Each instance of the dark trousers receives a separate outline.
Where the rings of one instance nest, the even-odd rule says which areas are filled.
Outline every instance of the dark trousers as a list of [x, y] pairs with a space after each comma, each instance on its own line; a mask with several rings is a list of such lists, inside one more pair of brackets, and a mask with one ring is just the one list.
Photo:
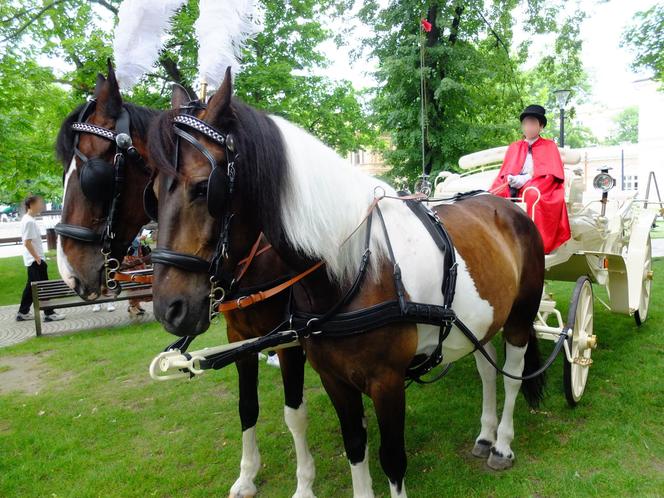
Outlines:
[[[48, 280], [47, 265], [44, 259], [42, 260], [40, 265], [34, 262], [29, 266], [27, 268], [27, 275], [28, 277], [26, 285], [23, 292], [20, 306], [19, 313], [26, 314], [30, 311], [30, 308], [33, 303], [33, 298], [32, 294], [31, 283], [37, 281]], [[49, 310], [45, 311], [46, 315], [54, 314], [54, 310]]]

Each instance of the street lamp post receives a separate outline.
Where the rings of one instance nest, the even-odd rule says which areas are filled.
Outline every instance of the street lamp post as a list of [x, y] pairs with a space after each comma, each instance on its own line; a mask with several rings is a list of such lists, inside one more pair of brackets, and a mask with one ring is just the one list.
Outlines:
[[571, 90], [564, 89], [554, 90], [554, 92], [560, 112], [560, 128], [559, 145], [561, 148], [565, 146], [564, 135], [564, 129], [565, 107], [571, 93]]

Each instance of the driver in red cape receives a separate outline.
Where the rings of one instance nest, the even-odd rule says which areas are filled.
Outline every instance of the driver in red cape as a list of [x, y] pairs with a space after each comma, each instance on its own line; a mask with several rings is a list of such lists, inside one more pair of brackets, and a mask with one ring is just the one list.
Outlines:
[[529, 187], [536, 187], [542, 195], [534, 210], [534, 221], [543, 239], [545, 254], [550, 253], [570, 238], [570, 229], [564, 196], [564, 168], [556, 142], [539, 136], [547, 122], [544, 107], [537, 105], [529, 105], [520, 116], [524, 139], [514, 142], [509, 146], [499, 173], [489, 191], [501, 197], [524, 197], [529, 215], [533, 212], [532, 208], [537, 199], [537, 192], [533, 189], [525, 190]]

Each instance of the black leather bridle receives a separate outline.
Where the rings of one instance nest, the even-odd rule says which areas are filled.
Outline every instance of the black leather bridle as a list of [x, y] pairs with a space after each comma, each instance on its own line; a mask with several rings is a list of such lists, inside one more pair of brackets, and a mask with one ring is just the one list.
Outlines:
[[[210, 164], [211, 172], [208, 178], [207, 205], [209, 213], [216, 218], [222, 217], [218, 205], [218, 194], [225, 194], [225, 203], [221, 225], [220, 235], [211, 260], [207, 260], [192, 254], [183, 253], [159, 247], [151, 253], [152, 263], [175, 267], [187, 271], [197, 273], [208, 273], [211, 285], [210, 296], [210, 320], [219, 313], [215, 309], [231, 291], [235, 281], [223, 273], [223, 262], [228, 256], [231, 221], [234, 215], [232, 211], [232, 198], [235, 188], [235, 166], [239, 156], [237, 152], [234, 135], [220, 131], [190, 114], [205, 107], [200, 101], [195, 101], [181, 108], [182, 112], [173, 118], [173, 128], [176, 138], [173, 161], [176, 171], [179, 170], [179, 158], [180, 140], [184, 140], [190, 144], [204, 156]], [[226, 168], [221, 167], [208, 148], [186, 130], [198, 132], [211, 141], [225, 148], [226, 152]], [[152, 185], [147, 185], [146, 196], [153, 192]], [[168, 189], [172, 190], [175, 179], [171, 179]], [[225, 193], [221, 190], [225, 183]]]
[[[82, 162], [79, 178], [84, 195], [92, 201], [101, 201], [109, 206], [102, 231], [97, 231], [85, 226], [59, 223], [54, 228], [58, 235], [86, 243], [101, 245], [101, 252], [104, 257], [104, 269], [107, 289], [115, 289], [119, 283], [112, 278], [120, 265], [118, 259], [110, 257], [112, 244], [115, 239], [122, 188], [125, 182], [125, 167], [128, 159], [134, 160], [147, 170], [143, 159], [133, 145], [130, 132], [131, 120], [128, 112], [123, 106], [116, 122], [115, 131], [86, 122], [97, 106], [94, 99], [87, 102], [79, 114], [78, 119], [70, 126], [74, 132], [74, 153]], [[88, 158], [78, 148], [80, 133], [88, 133], [105, 139], [115, 144], [116, 149], [112, 165], [100, 158]]]

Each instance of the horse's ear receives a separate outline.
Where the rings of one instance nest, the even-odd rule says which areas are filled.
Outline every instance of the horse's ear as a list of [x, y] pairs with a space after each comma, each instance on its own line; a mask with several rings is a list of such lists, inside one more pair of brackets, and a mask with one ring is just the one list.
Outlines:
[[172, 93], [171, 104], [173, 109], [178, 109], [186, 105], [196, 99], [196, 97], [192, 97], [186, 89], [182, 86], [176, 83], [172, 84]]
[[205, 118], [209, 123], [217, 123], [223, 118], [229, 115], [230, 111], [230, 106], [232, 94], [232, 79], [230, 65], [226, 70], [225, 76], [223, 81], [219, 88], [211, 98], [207, 106], [207, 110]]
[[122, 100], [119, 87], [112, 64], [109, 59], [108, 63], [109, 73], [107, 79], [100, 74], [97, 78], [97, 82], [95, 90], [95, 97], [97, 101], [96, 111], [101, 115], [115, 120], [120, 114], [122, 106]]
[[106, 80], [102, 73], [98, 73], [96, 79], [95, 90], [94, 94], [96, 99], [100, 93], [104, 84], [105, 84]]

